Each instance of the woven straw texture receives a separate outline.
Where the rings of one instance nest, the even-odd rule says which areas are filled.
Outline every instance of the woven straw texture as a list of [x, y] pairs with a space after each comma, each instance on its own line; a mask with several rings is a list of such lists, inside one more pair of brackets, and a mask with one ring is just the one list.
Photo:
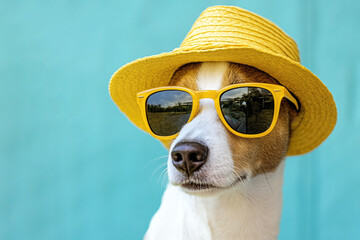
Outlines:
[[[299, 114], [292, 123], [290, 141], [287, 155], [297, 155], [306, 153], [314, 149], [326, 139], [332, 131], [336, 123], [337, 113], [335, 103], [331, 94], [324, 84], [313, 74], [300, 64], [299, 53], [295, 42], [285, 33], [272, 22], [260, 16], [238, 7], [224, 6], [214, 6], [205, 10], [196, 21], [180, 47], [175, 49], [171, 52], [143, 58], [137, 60], [127, 64], [114, 73], [111, 79], [109, 87], [111, 97], [118, 106], [135, 125], [144, 130], [145, 126], [136, 99], [136, 94], [141, 91], [156, 87], [168, 85], [173, 74], [180, 66], [192, 62], [217, 61], [226, 61], [249, 65], [268, 73], [295, 95], [299, 101], [301, 106]], [[169, 143], [163, 142], [167, 148]]]

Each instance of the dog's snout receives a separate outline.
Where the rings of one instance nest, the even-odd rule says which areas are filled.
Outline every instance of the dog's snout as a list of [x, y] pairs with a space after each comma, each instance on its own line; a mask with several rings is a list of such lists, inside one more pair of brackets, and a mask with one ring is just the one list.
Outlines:
[[194, 172], [200, 169], [202, 165], [206, 162], [208, 153], [208, 148], [204, 145], [197, 142], [181, 142], [176, 144], [171, 153], [172, 161], [174, 166], [180, 171], [185, 173], [189, 176]]

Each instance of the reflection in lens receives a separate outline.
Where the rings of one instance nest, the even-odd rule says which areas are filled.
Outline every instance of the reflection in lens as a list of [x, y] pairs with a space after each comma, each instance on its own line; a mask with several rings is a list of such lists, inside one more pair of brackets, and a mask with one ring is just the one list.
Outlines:
[[149, 125], [151, 129], [156, 135], [163, 136], [169, 136], [178, 133], [182, 127], [186, 124], [190, 116], [192, 108], [192, 98], [190, 94], [186, 92], [178, 90], [165, 90], [154, 93], [148, 97], [146, 104], [146, 112]]
[[230, 126], [231, 128], [240, 133], [249, 134], [257, 134], [265, 132], [270, 126], [273, 120], [274, 108], [274, 101], [272, 93], [266, 89], [255, 87], [243, 87], [232, 89], [223, 93], [220, 98], [220, 101], [222, 113], [226, 121]]

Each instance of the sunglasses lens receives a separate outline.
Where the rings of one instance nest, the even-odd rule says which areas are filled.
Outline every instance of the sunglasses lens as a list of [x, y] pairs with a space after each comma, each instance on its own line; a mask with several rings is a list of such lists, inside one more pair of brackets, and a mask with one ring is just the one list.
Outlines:
[[266, 89], [257, 87], [241, 87], [239, 88], [232, 89], [223, 93], [220, 98], [220, 102], [222, 113], [226, 121], [232, 129], [240, 133], [247, 134], [257, 134], [265, 132], [270, 126], [273, 120], [274, 110], [274, 99], [272, 93]]
[[190, 116], [192, 109], [192, 96], [188, 93], [183, 91], [177, 90], [164, 90], [152, 94], [147, 98], [146, 105], [146, 110], [147, 118], [149, 125], [151, 129], [156, 135], [163, 136], [170, 136], [175, 134], [179, 132], [182, 127], [186, 124]]

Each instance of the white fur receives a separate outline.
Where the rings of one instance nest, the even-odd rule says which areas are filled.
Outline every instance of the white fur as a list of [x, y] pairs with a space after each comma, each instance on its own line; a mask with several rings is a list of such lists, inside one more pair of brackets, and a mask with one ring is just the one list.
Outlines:
[[[145, 237], [146, 240], [169, 240], [186, 239], [223, 240], [240, 239], [255, 240], [276, 239], [278, 235], [282, 201], [282, 180], [284, 163], [280, 164], [275, 172], [259, 175], [250, 179], [251, 171], [243, 168], [243, 173], [248, 175], [248, 179], [242, 182], [238, 182], [233, 186], [239, 176], [235, 172], [233, 162], [225, 128], [218, 118], [213, 101], [208, 99], [201, 99], [200, 104], [200, 113], [189, 123], [184, 126], [170, 148], [170, 152], [177, 143], [183, 141], [198, 141], [208, 146], [209, 150], [208, 160], [201, 169], [193, 174], [189, 179], [195, 182], [206, 182], [224, 188], [219, 190], [199, 192], [195, 194], [185, 191], [178, 185], [184, 182], [184, 175], [177, 170], [172, 164], [170, 153], [168, 162], [169, 184], [164, 194], [160, 208], [151, 221], [150, 226]], [[197, 83], [199, 90], [215, 90], [220, 88], [223, 77], [229, 64], [222, 62], [202, 63], [198, 74]]]
[[[206, 163], [199, 172], [189, 178], [196, 182], [199, 175], [206, 175], [211, 183], [215, 185], [225, 187], [231, 185], [231, 183], [235, 181], [237, 176], [233, 174], [234, 165], [231, 157], [231, 153], [227, 139], [227, 134], [225, 128], [219, 119], [216, 112], [213, 101], [209, 99], [200, 99], [200, 113], [189, 123], [184, 126], [180, 132], [179, 136], [174, 140], [170, 149], [170, 152], [177, 143], [183, 141], [197, 141], [203, 143], [210, 149], [208, 159]], [[197, 83], [199, 90], [203, 90], [207, 89], [211, 90], [215, 90], [220, 88], [224, 73], [225, 73], [229, 64], [227, 63], [203, 63], [199, 70], [197, 81]], [[180, 184], [184, 175], [173, 166], [170, 155], [169, 154], [168, 165], [169, 181], [174, 184]]]
[[257, 176], [243, 186], [239, 183], [231, 189], [211, 197], [202, 197], [190, 195], [182, 191], [180, 187], [169, 184], [164, 194], [160, 208], [153, 218], [145, 238], [147, 240], [216, 240], [234, 240], [238, 239], [253, 240], [271, 240], [276, 239], [279, 231], [279, 226], [282, 202], [282, 180], [284, 165], [284, 160], [279, 166], [275, 172]]

